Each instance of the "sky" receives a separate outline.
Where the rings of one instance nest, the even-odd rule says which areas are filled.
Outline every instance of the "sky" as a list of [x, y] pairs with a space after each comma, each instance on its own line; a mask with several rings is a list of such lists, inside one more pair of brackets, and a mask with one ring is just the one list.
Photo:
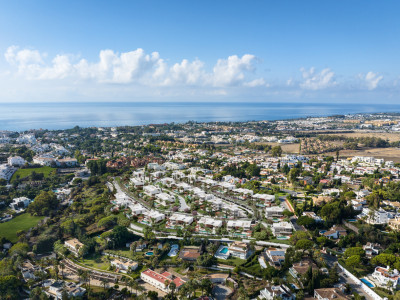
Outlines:
[[399, 103], [400, 79], [400, 34], [399, 1], [333, 1], [329, 0], [307, 1], [271, 1], [265, 0], [243, 1], [175, 1], [171, 0], [113, 1], [40, 1], [21, 0], [17, 1], [0, 1], [0, 102], [144, 101], [161, 101], [322, 102]]

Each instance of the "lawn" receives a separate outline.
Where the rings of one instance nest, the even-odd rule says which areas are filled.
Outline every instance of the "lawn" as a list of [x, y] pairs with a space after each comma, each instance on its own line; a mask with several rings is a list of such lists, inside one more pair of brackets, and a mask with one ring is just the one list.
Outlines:
[[[114, 254], [131, 259], [134, 259], [134, 255], [132, 253], [128, 248], [124, 248], [122, 251], [122, 249], [118, 250], [107, 250], [104, 252]], [[140, 251], [139, 253], [141, 253]]]
[[91, 255], [93, 256], [85, 257], [82, 263], [90, 267], [103, 270], [108, 270], [108, 268], [110, 265], [110, 263], [106, 262], [106, 260], [104, 257], [103, 260], [101, 255]]
[[291, 245], [290, 240], [286, 240], [276, 239], [277, 238], [269, 240], [266, 242], [276, 243], [290, 245], [290, 243]]
[[246, 261], [246, 260], [241, 259], [237, 257], [234, 257], [230, 256], [227, 260], [221, 259], [217, 259], [218, 263], [221, 264], [229, 265], [234, 266], [239, 266], [247, 262]]
[[32, 173], [33, 172], [40, 173], [44, 174], [44, 178], [47, 178], [50, 174], [51, 172], [55, 170], [55, 168], [47, 167], [49, 166], [45, 166], [43, 167], [37, 168], [33, 168], [19, 169], [14, 173], [12, 177], [10, 182], [14, 182], [19, 175], [20, 180], [21, 179], [25, 178], [31, 175]]
[[13, 243], [17, 242], [18, 239], [16, 233], [20, 230], [27, 230], [35, 226], [38, 222], [44, 218], [45, 217], [32, 216], [27, 213], [25, 213], [18, 216], [7, 222], [3, 223], [0, 224], [0, 236], [4, 237], [8, 239]]

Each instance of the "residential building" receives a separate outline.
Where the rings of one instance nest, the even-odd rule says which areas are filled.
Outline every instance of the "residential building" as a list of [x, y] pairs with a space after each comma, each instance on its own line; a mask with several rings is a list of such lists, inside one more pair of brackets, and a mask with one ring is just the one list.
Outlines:
[[260, 295], [259, 298], [264, 299], [271, 300], [275, 299], [288, 300], [294, 300], [296, 299], [295, 295], [292, 294], [289, 288], [285, 285], [278, 285], [274, 286], [271, 286], [264, 289], [260, 291]]
[[190, 225], [194, 220], [193, 216], [184, 214], [174, 213], [169, 218], [170, 225], [174, 226], [177, 225]]
[[7, 161], [10, 166], [15, 166], [19, 167], [24, 165], [26, 163], [25, 159], [21, 158], [23, 157], [18, 156], [14, 156], [12, 157], [8, 157], [8, 160]]
[[364, 251], [365, 249], [366, 255], [367, 257], [371, 258], [371, 257], [379, 254], [379, 253], [382, 249], [381, 245], [379, 243], [375, 243], [367, 242], [367, 244], [363, 246]]
[[203, 251], [202, 251], [201, 247], [193, 246], [187, 246], [183, 248], [182, 249], [179, 254], [179, 258], [183, 260], [190, 261], [194, 261], [201, 255]]
[[74, 238], [69, 240], [68, 240], [64, 242], [64, 245], [76, 256], [80, 255], [79, 254], [79, 249], [83, 247], [85, 245], [78, 240], [79, 239]]
[[10, 204], [9, 207], [16, 211], [21, 211], [28, 207], [28, 206], [33, 200], [30, 199], [26, 197], [21, 197], [17, 198], [14, 198]]
[[299, 278], [302, 275], [306, 273], [309, 268], [310, 267], [311, 267], [313, 271], [318, 269], [317, 265], [310, 259], [304, 259], [297, 263], [294, 263], [292, 267], [289, 269], [289, 273], [295, 278]]
[[141, 279], [146, 282], [158, 289], [159, 289], [167, 293], [171, 292], [170, 291], [168, 284], [168, 283], [173, 282], [175, 283], [176, 289], [177, 291], [184, 283], [185, 285], [186, 281], [179, 277], [175, 276], [168, 272], [158, 273], [150, 269], [147, 270], [141, 273]]
[[400, 275], [397, 269], [394, 269], [392, 272], [389, 267], [376, 267], [373, 273], [372, 272], [372, 277], [377, 280], [377, 281], [381, 286], [394, 288], [395, 290], [400, 284], [400, 280], [399, 282]]
[[197, 223], [200, 227], [200, 229], [203, 225], [206, 228], [213, 229], [222, 227], [223, 223], [223, 221], [210, 217], [202, 216], [197, 222]]
[[351, 299], [351, 297], [346, 295], [340, 290], [337, 288], [321, 288], [319, 289], [315, 289], [314, 292], [314, 298], [318, 299], [319, 300], [329, 300], [333, 299], [342, 300], [347, 300]]
[[233, 230], [243, 229], [244, 231], [251, 230], [251, 221], [247, 220], [229, 220], [227, 223], [227, 229], [228, 231]]
[[269, 248], [265, 250], [265, 255], [272, 264], [277, 267], [280, 267], [282, 263], [283, 263], [285, 259], [285, 255], [286, 251], [285, 249], [277, 248]]
[[111, 265], [115, 267], [117, 269], [127, 272], [136, 270], [138, 266], [138, 263], [130, 260], [127, 260], [115, 259], [111, 261]]
[[394, 230], [399, 231], [400, 231], [400, 218], [396, 218], [394, 219], [390, 219], [388, 223], [389, 227]]
[[150, 196], [154, 196], [160, 193], [161, 193], [161, 192], [160, 188], [156, 187], [152, 185], [147, 185], [149, 186], [144, 186], [143, 188], [144, 192], [148, 194]]
[[265, 217], [268, 219], [276, 218], [280, 218], [283, 217], [283, 213], [284, 209], [282, 207], [278, 206], [271, 206], [273, 207], [269, 207], [265, 208]]
[[15, 172], [17, 170], [16, 168], [11, 166], [7, 164], [0, 164], [0, 178], [4, 179], [8, 181], [10, 180], [12, 176]]
[[323, 233], [324, 236], [328, 238], [334, 239], [338, 239], [342, 236], [346, 236], [347, 234], [347, 230], [342, 227], [335, 225], [330, 229], [330, 230]]
[[275, 236], [284, 236], [291, 235], [293, 231], [293, 227], [289, 222], [281, 221], [283, 222], [273, 223], [272, 226], [272, 231]]
[[250, 256], [251, 252], [248, 244], [243, 242], [236, 241], [229, 245], [229, 252], [232, 256], [237, 257], [242, 259], [246, 259]]
[[54, 281], [48, 288], [47, 294], [53, 297], [57, 300], [59, 300], [63, 299], [62, 295], [64, 291], [65, 291], [68, 297], [81, 297], [86, 293], [86, 289], [83, 288], [76, 284], [72, 282], [65, 282], [61, 280], [57, 280], [59, 281]]

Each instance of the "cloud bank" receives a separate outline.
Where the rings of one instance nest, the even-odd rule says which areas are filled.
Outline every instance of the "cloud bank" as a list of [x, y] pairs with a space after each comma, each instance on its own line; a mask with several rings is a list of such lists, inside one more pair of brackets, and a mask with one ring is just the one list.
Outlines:
[[241, 57], [234, 55], [230, 56], [226, 59], [219, 59], [216, 63], [211, 72], [207, 72], [204, 63], [198, 59], [191, 61], [184, 59], [179, 63], [168, 66], [158, 52], [147, 53], [141, 48], [128, 52], [118, 53], [111, 50], [100, 50], [98, 62], [93, 62], [83, 59], [73, 62], [73, 58], [68, 55], [58, 55], [52, 59], [50, 63], [46, 63], [47, 55], [36, 50], [20, 49], [16, 46], [10, 46], [5, 53], [5, 60], [16, 69], [18, 75], [31, 80], [49, 80], [69, 78], [91, 80], [104, 83], [129, 84], [135, 83], [146, 86], [164, 86], [187, 85], [220, 87], [239, 86], [253, 86], [265, 84], [265, 79], [259, 78], [246, 82], [246, 75], [254, 73], [258, 59], [254, 55], [246, 54]]
[[[4, 80], [0, 85], [0, 97], [14, 99], [33, 97], [36, 99], [49, 98], [56, 94], [56, 99], [64, 99], [68, 97], [74, 99], [129, 99], [146, 97], [175, 99], [177, 97], [202, 100], [221, 99], [271, 99], [275, 101], [282, 99], [289, 99], [348, 98], [354, 95], [371, 95], [377, 91], [394, 95], [400, 85], [391, 83], [376, 71], [344, 76], [327, 67], [319, 69], [313, 66], [299, 68], [294, 66], [295, 74], [288, 78], [277, 78], [273, 71], [262, 73], [266, 68], [261, 59], [252, 54], [234, 55], [218, 59], [213, 63], [207, 63], [197, 58], [193, 60], [183, 59], [178, 62], [170, 62], [168, 58], [162, 58], [159, 52], [148, 53], [140, 48], [126, 52], [117, 52], [110, 49], [100, 50], [98, 56], [91, 60], [71, 54], [60, 54], [50, 57], [47, 53], [32, 49], [10, 46], [4, 53], [4, 59], [7, 63], [7, 70], [0, 72]], [[388, 86], [392, 86], [390, 92]]]

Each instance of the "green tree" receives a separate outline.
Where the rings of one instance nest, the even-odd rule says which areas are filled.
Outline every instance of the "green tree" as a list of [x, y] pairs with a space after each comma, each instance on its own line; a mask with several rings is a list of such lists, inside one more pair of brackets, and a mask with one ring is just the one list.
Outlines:
[[276, 146], [272, 147], [272, 148], [270, 152], [273, 157], [280, 157], [282, 154], [282, 150], [281, 146]]
[[56, 195], [52, 192], [42, 191], [34, 200], [28, 207], [27, 211], [34, 215], [43, 216], [47, 216], [51, 213], [50, 212], [56, 209], [58, 205], [58, 201]]
[[353, 268], [359, 265], [361, 261], [361, 257], [358, 255], [353, 255], [349, 257], [346, 260], [346, 265], [352, 268]]

